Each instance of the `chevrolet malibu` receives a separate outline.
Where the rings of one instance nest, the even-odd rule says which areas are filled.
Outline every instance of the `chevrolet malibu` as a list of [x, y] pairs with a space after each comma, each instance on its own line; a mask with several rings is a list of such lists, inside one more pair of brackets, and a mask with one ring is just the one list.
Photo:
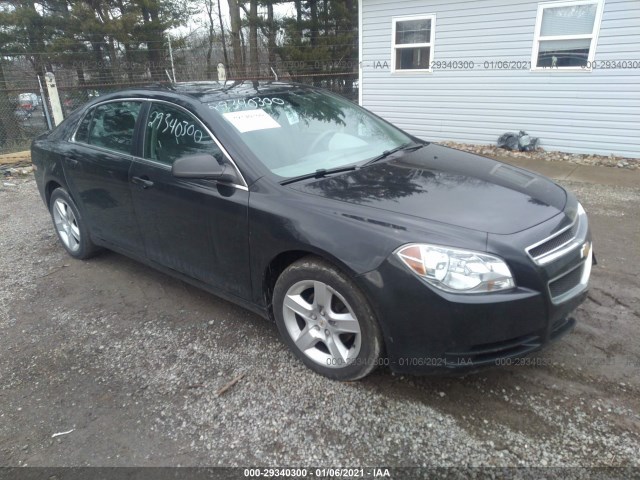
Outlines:
[[131, 257], [274, 320], [286, 344], [307, 367], [334, 380], [353, 380], [364, 377], [380, 364], [403, 373], [465, 372], [489, 365], [501, 365], [541, 348], [574, 328], [573, 310], [585, 299], [593, 258], [588, 221], [584, 209], [572, 194], [542, 176], [483, 157], [429, 143], [408, 134], [345, 99], [317, 88], [280, 82], [206, 82], [133, 89], [99, 97], [73, 113], [53, 131], [36, 139], [31, 148], [37, 184], [63, 248], [73, 257], [86, 260], [104, 247]]

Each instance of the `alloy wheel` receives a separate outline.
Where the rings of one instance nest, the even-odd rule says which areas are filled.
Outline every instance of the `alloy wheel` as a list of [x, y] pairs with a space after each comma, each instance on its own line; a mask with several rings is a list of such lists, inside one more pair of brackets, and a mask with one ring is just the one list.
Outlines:
[[54, 204], [53, 213], [54, 223], [61, 240], [69, 250], [75, 252], [80, 248], [80, 239], [81, 241], [80, 230], [76, 218], [70, 206], [62, 198], [57, 198]]
[[283, 304], [283, 318], [287, 332], [299, 350], [311, 360], [320, 365], [331, 368], [340, 368], [349, 365], [358, 356], [361, 347], [362, 335], [360, 325], [353, 310], [341, 294], [330, 286], [320, 281], [307, 280], [296, 283], [289, 288], [285, 296]]

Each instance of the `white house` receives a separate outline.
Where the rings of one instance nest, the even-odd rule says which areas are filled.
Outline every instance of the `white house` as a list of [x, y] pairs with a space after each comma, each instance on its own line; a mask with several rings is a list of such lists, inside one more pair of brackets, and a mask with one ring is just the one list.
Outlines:
[[524, 130], [540, 139], [545, 150], [640, 157], [640, 0], [574, 0], [551, 2], [523, 0], [360, 0], [360, 104], [420, 138], [435, 141], [451, 140], [466, 143], [493, 144], [503, 132]]

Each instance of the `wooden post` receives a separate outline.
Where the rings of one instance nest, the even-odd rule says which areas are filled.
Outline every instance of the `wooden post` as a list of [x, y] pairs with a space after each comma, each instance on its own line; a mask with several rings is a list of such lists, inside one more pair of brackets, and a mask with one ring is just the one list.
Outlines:
[[51, 72], [46, 72], [45, 76], [45, 80], [48, 92], [54, 123], [57, 126], [62, 122], [64, 118], [60, 101], [57, 87], [54, 74]]

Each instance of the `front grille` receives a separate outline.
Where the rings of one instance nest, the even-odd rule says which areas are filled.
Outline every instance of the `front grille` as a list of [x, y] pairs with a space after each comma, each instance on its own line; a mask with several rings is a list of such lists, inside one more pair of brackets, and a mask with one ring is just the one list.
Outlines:
[[535, 247], [528, 250], [529, 254], [533, 259], [537, 259], [559, 248], [568, 243], [575, 238], [578, 228], [578, 222], [575, 222], [570, 228]]
[[580, 284], [583, 271], [583, 265], [581, 265], [549, 283], [549, 289], [552, 299], [557, 298], [569, 292]]

